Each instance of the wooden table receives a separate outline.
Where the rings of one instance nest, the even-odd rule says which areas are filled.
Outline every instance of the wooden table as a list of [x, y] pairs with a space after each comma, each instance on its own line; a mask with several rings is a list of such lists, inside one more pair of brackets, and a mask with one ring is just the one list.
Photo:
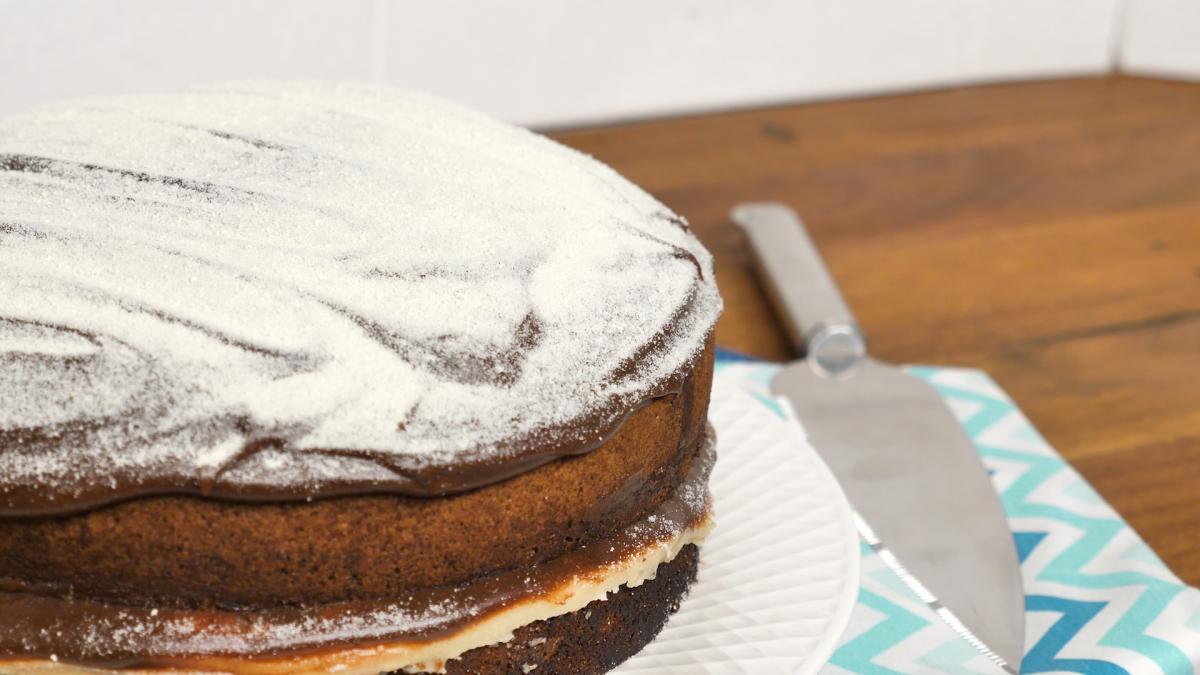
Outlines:
[[887, 361], [969, 366], [985, 369], [1009, 392], [1053, 445], [1120, 511], [1184, 580], [1200, 585], [1200, 85], [1112, 77], [966, 88], [860, 100], [790, 106], [559, 132], [555, 137], [608, 163], [685, 216], [716, 257], [718, 280], [727, 304], [717, 335], [720, 345], [774, 360], [788, 357], [788, 347], [750, 267], [747, 243], [726, 215], [737, 201], [769, 199], [785, 201], [800, 211], [871, 340], [872, 352]]

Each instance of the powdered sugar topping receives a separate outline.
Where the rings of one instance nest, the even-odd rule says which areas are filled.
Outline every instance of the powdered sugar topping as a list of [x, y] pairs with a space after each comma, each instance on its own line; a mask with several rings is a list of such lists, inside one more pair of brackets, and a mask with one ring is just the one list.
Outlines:
[[317, 494], [327, 482], [374, 484], [398, 480], [421, 468], [514, 453], [511, 439], [595, 434], [599, 428], [576, 423], [611, 405], [642, 398], [696, 357], [720, 310], [709, 256], [676, 215], [605, 166], [546, 139], [423, 95], [376, 88], [312, 84], [250, 83], [200, 89], [179, 95], [91, 99], [0, 121], [0, 498], [35, 484], [47, 500], [96, 490], [126, 475], [161, 485], [290, 486]]

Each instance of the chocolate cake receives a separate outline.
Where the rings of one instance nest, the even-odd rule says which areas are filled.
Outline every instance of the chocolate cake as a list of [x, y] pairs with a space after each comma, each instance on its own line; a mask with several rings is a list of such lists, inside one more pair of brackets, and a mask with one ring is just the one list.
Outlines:
[[721, 307], [710, 258], [680, 217], [606, 167], [547, 139], [424, 95], [364, 86], [255, 82], [196, 89], [175, 95], [88, 99], [0, 120], [0, 673], [125, 671], [255, 673], [598, 673], [607, 671], [651, 641], [687, 592], [713, 521], [707, 479], [716, 455], [707, 413], [713, 354], [712, 331]]

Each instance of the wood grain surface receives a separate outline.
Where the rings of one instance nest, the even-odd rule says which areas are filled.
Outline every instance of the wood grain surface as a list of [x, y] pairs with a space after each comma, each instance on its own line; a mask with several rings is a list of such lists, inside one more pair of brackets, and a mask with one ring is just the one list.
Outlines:
[[1183, 580], [1200, 585], [1200, 85], [1111, 77], [975, 87], [887, 97], [762, 109], [553, 133], [555, 137], [608, 163], [687, 217], [714, 255], [727, 310], [718, 327], [718, 344], [772, 360], [789, 357], [788, 345], [752, 271], [746, 241], [726, 216], [735, 203], [751, 200], [781, 200], [799, 210], [869, 337], [873, 353], [884, 361], [982, 367], [1008, 391], [1052, 444], [1122, 513]]

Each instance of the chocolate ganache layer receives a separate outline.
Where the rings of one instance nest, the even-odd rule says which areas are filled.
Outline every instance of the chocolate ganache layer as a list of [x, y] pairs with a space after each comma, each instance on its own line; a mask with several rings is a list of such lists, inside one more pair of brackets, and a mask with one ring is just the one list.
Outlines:
[[309, 84], [248, 83], [199, 89], [176, 95], [90, 99], [0, 120], [0, 439], [0, 516], [50, 515], [151, 494], [195, 494], [239, 500], [292, 500], [375, 492], [429, 497], [466, 491], [599, 446], [640, 405], [681, 391], [721, 309], [710, 258], [679, 217], [605, 166], [546, 139], [423, 95], [376, 88]]

